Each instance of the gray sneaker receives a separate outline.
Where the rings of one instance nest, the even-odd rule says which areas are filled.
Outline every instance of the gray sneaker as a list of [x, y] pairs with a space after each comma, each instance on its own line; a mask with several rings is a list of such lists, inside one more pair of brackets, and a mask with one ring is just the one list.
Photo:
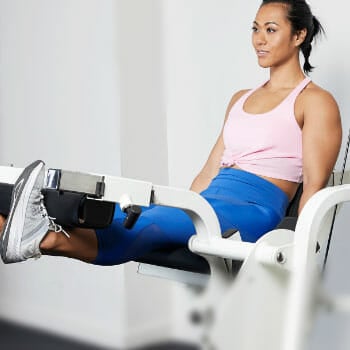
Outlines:
[[45, 171], [44, 162], [39, 160], [34, 162], [24, 169], [14, 185], [11, 202], [10, 211], [1, 236], [0, 247], [1, 257], [4, 263], [13, 263], [23, 261], [29, 258], [41, 256], [39, 245], [42, 240], [47, 233], [50, 227], [50, 219], [43, 204], [43, 196], [41, 192], [44, 182]]

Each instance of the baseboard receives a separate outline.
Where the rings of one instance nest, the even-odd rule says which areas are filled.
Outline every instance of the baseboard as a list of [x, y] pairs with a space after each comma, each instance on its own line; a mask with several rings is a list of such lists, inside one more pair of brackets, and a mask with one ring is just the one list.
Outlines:
[[8, 298], [0, 298], [0, 318], [7, 321], [23, 326], [43, 331], [53, 335], [60, 336], [74, 340], [90, 345], [94, 345], [110, 349], [121, 349], [125, 348], [122, 334], [116, 329], [111, 330], [111, 328], [107, 329], [102, 325], [94, 321], [93, 317], [87, 320], [72, 316], [71, 314], [66, 315], [41, 308], [37, 305], [29, 304], [24, 306], [23, 303], [16, 305], [13, 301]]

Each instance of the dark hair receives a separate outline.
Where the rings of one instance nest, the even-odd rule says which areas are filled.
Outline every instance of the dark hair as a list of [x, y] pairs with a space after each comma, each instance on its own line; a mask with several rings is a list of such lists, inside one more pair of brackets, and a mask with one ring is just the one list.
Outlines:
[[304, 41], [301, 45], [300, 48], [304, 56], [305, 60], [303, 67], [304, 72], [307, 74], [312, 71], [314, 67], [310, 65], [309, 59], [312, 49], [312, 43], [314, 38], [321, 35], [325, 33], [323, 28], [321, 24], [317, 18], [312, 14], [310, 7], [305, 0], [263, 0], [261, 6], [271, 3], [277, 3], [286, 4], [288, 8], [287, 17], [291, 24], [293, 34], [297, 34], [300, 30], [305, 29], [307, 30], [307, 34]]

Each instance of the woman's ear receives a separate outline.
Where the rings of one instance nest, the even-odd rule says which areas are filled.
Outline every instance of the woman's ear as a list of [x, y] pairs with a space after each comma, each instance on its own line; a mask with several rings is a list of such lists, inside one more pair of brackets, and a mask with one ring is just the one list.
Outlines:
[[307, 35], [307, 29], [306, 28], [299, 30], [295, 35], [295, 44], [296, 46], [300, 46], [304, 41]]

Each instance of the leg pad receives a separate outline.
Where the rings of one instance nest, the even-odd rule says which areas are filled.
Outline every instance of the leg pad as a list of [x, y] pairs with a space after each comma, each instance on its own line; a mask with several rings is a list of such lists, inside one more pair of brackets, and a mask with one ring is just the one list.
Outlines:
[[[50, 216], [55, 218], [55, 222], [65, 227], [81, 227], [98, 229], [108, 227], [112, 221], [114, 215], [115, 203], [107, 202], [88, 198], [87, 194], [67, 191], [43, 190], [44, 200], [45, 205]], [[13, 185], [1, 183], [0, 186], [0, 214], [7, 216], [9, 212]]]

